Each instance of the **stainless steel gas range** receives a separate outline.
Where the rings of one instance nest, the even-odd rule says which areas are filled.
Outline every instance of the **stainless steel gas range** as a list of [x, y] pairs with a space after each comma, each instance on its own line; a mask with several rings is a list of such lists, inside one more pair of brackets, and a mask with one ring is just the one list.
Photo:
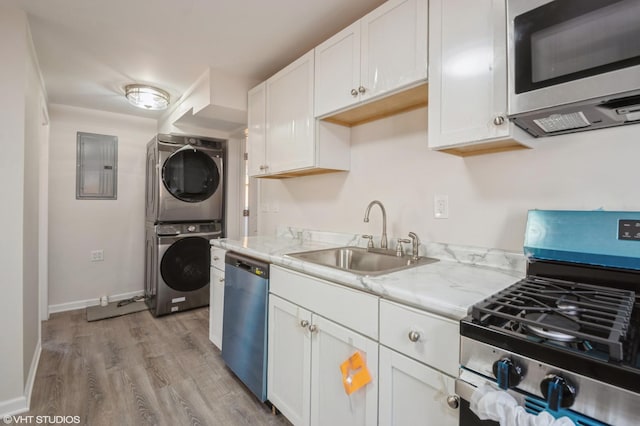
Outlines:
[[528, 257], [527, 277], [473, 307], [471, 315], [461, 321], [461, 372], [455, 388], [462, 401], [460, 416], [460, 426], [499, 424], [495, 421], [480, 418], [468, 407], [475, 394], [488, 383], [498, 392], [505, 391], [523, 408], [527, 416], [547, 412], [554, 418], [567, 417], [578, 426], [615, 425], [640, 425], [640, 212], [568, 211], [529, 211], [525, 241], [525, 253]]

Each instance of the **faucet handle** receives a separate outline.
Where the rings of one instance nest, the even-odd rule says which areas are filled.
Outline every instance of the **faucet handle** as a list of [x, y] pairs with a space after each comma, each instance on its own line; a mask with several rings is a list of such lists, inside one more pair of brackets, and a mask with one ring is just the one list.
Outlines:
[[396, 256], [398, 257], [402, 257], [404, 254], [404, 250], [402, 244], [405, 243], [411, 243], [411, 240], [407, 239], [399, 238], [397, 240], [396, 252]]
[[367, 249], [372, 248], [374, 247], [373, 240], [373, 236], [371, 235], [362, 235], [362, 238], [367, 239], [369, 240], [367, 244]]

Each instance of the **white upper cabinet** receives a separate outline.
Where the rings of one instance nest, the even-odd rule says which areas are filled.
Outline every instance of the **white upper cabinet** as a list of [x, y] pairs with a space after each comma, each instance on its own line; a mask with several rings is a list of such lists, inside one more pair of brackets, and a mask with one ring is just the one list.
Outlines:
[[427, 78], [428, 23], [427, 0], [390, 0], [361, 19], [362, 40], [361, 65], [362, 85], [365, 89], [362, 98], [367, 99], [412, 83]]
[[430, 147], [458, 155], [468, 155], [528, 147], [514, 138], [515, 127], [507, 118], [507, 81], [505, 0], [429, 0], [429, 114], [428, 138]]
[[389, 0], [378, 8], [318, 46], [315, 50], [316, 67], [315, 90], [315, 117], [321, 117], [331, 113], [414, 84], [427, 79], [427, 0]]
[[322, 116], [329, 112], [341, 109], [359, 102], [359, 93], [357, 89], [360, 85], [360, 22], [359, 20], [317, 47], [315, 51], [315, 85], [316, 89], [315, 104], [315, 116]]
[[247, 136], [248, 166], [250, 176], [257, 176], [265, 173], [266, 155], [266, 81], [248, 91], [248, 132]]
[[266, 161], [267, 173], [275, 173], [312, 166], [314, 162], [314, 140], [315, 122], [313, 115], [313, 101], [314, 61], [313, 50], [306, 54], [267, 80], [266, 85], [267, 92], [266, 105], [267, 138]]
[[276, 178], [289, 177], [333, 171], [348, 170], [350, 165], [350, 131], [335, 124], [318, 122], [313, 115], [314, 97], [314, 52], [310, 51], [280, 71], [263, 83], [248, 91], [248, 159], [250, 176]]

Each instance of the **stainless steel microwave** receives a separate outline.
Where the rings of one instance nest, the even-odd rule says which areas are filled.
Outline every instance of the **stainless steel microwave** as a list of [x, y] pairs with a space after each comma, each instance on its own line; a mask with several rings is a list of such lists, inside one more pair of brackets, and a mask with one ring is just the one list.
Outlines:
[[507, 36], [508, 52], [509, 117], [514, 123], [536, 137], [547, 136], [628, 124], [640, 123], [640, 0], [507, 0], [508, 32]]

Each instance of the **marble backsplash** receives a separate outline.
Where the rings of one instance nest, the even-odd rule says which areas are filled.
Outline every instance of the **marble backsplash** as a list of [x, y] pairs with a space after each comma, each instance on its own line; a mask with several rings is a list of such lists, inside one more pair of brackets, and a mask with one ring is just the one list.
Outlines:
[[[433, 242], [420, 242], [419, 255], [478, 266], [483, 266], [521, 273], [524, 277], [526, 269], [526, 258], [523, 253], [508, 252], [499, 249], [463, 246]], [[277, 229], [277, 237], [289, 238], [303, 242], [318, 242], [349, 246], [366, 247], [368, 240], [363, 238], [361, 234], [354, 234], [315, 230], [280, 225]], [[388, 236], [389, 247], [394, 249], [396, 237]], [[380, 237], [374, 235], [374, 245], [379, 248]], [[410, 252], [410, 245], [405, 248]]]

